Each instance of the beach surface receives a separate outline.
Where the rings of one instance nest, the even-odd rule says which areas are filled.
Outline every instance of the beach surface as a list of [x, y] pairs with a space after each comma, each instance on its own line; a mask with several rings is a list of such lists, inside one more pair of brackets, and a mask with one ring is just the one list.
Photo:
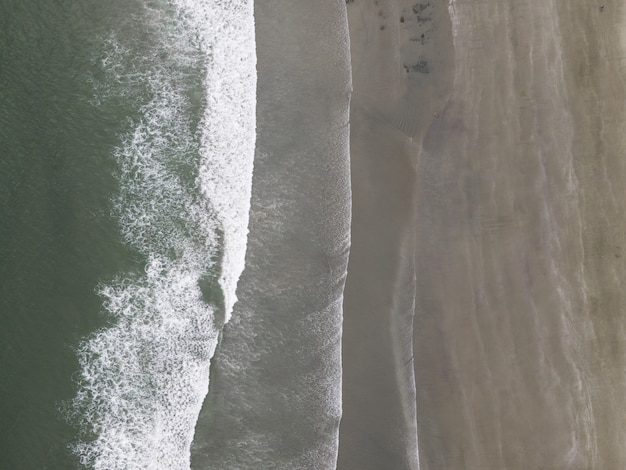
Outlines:
[[511, 1], [354, 1], [348, 3], [354, 89], [351, 112], [351, 156], [353, 199], [352, 246], [345, 295], [343, 355], [344, 411], [341, 425], [338, 468], [507, 469], [592, 469], [625, 467], [624, 370], [624, 222], [624, 76], [626, 60], [624, 8], [619, 2]]
[[452, 41], [450, 23], [445, 4], [385, 1], [348, 3], [353, 81], [351, 108], [351, 165], [353, 200], [352, 241], [344, 306], [343, 362], [343, 414], [340, 432], [338, 469], [418, 468], [417, 435], [412, 349], [412, 329], [415, 292], [415, 267], [414, 262], [416, 214], [417, 165], [421, 141], [434, 115], [443, 108], [451, 83]]

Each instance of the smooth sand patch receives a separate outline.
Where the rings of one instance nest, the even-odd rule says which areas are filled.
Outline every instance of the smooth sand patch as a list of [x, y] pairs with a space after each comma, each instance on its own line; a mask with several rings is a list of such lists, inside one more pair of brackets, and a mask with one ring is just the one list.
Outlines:
[[449, 18], [443, 2], [420, 2], [372, 1], [348, 2], [353, 74], [353, 89], [351, 113], [351, 162], [353, 201], [352, 242], [344, 306], [343, 371], [343, 414], [340, 431], [338, 469], [418, 469], [415, 400], [411, 340], [415, 290], [414, 247], [416, 169], [422, 136], [445, 102], [450, 84], [451, 42]]

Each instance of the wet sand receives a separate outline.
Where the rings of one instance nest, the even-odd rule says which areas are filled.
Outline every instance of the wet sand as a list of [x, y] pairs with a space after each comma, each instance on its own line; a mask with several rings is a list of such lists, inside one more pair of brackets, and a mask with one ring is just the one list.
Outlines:
[[624, 250], [626, 246], [626, 161], [624, 157], [626, 113], [625, 102], [626, 80], [626, 10], [623, 3], [617, 1], [603, 2], [604, 9], [586, 7], [582, 1], [568, 3], [564, 1], [557, 4], [563, 37], [565, 65], [564, 72], [575, 130], [572, 148], [574, 167], [578, 180], [579, 209], [582, 225], [583, 270], [586, 296], [585, 315], [591, 322], [591, 338], [589, 350], [591, 382], [590, 389], [594, 423], [596, 457], [592, 468], [626, 468], [626, 330], [624, 315], [626, 306]]
[[[580, 1], [499, 1], [413, 2], [356, 0], [348, 3], [353, 72], [351, 148], [353, 199], [352, 246], [344, 304], [344, 412], [340, 430], [339, 469], [417, 468], [417, 439], [421, 469], [626, 469], [625, 371], [623, 261], [626, 188], [623, 132], [626, 59], [624, 8], [616, 1], [599, 4]], [[408, 331], [412, 322], [414, 336], [411, 350]], [[413, 357], [416, 388], [411, 386]]]
[[415, 352], [423, 468], [447, 468], [593, 468], [593, 426], [589, 406], [587, 333], [589, 320], [585, 317], [585, 293], [582, 272], [581, 225], [571, 143], [575, 132], [564, 87], [561, 37], [555, 7], [549, 2], [482, 3], [456, 2], [450, 8], [454, 28], [455, 74], [453, 90], [442, 117], [432, 124], [423, 142], [418, 169], [418, 219], [416, 261], [419, 266], [415, 334]]
[[415, 292], [414, 247], [416, 219], [416, 171], [422, 138], [435, 114], [441, 111], [450, 88], [452, 47], [450, 23], [445, 4], [441, 4], [383, 1], [348, 3], [353, 75], [353, 90], [351, 106], [351, 162], [353, 203], [352, 222], [352, 241], [344, 306], [343, 363], [343, 415], [340, 429], [338, 469], [412, 469], [418, 467], [416, 413], [411, 341]]

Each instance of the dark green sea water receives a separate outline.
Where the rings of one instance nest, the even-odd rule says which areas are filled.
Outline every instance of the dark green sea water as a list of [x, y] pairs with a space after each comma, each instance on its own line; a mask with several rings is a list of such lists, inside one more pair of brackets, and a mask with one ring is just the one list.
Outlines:
[[94, 53], [97, 49], [98, 34], [118, 19], [114, 2], [107, 2], [107, 9], [98, 1], [1, 0], [0, 5], [0, 420], [0, 469], [41, 469], [74, 468], [75, 463], [66, 448], [76, 432], [64, 419], [58, 407], [76, 393], [71, 377], [78, 368], [74, 347], [80, 337], [103, 323], [100, 300], [94, 290], [100, 279], [109, 277], [129, 261], [129, 252], [121, 243], [117, 225], [110, 215], [110, 200], [116, 190], [111, 149], [116, 142], [120, 119], [128, 109], [98, 109], [90, 103], [94, 91], [88, 79], [94, 72]]
[[67, 448], [77, 435], [77, 428], [66, 419], [64, 409], [77, 391], [76, 379], [79, 367], [75, 349], [80, 339], [111, 321], [102, 313], [102, 301], [96, 292], [97, 285], [122, 271], [136, 270], [144, 260], [123, 243], [119, 225], [112, 213], [112, 202], [118, 195], [117, 166], [112, 154], [129, 122], [137, 113], [137, 102], [124, 100], [121, 93], [103, 101], [98, 92], [106, 83], [104, 40], [111, 30], [133, 32], [135, 44], [142, 44], [142, 37], [141, 2], [94, 1], [2, 0], [0, 4], [0, 378], [0, 469], [52, 469], [73, 468], [78, 464]]

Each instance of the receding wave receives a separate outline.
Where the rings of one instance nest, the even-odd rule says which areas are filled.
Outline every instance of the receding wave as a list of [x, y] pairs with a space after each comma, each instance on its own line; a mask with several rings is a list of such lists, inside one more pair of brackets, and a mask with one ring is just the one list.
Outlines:
[[94, 333], [79, 345], [79, 391], [68, 411], [81, 426], [81, 440], [72, 446], [82, 464], [94, 469], [189, 468], [190, 447], [198, 414], [208, 389], [209, 362], [215, 350], [218, 334], [236, 302], [235, 289], [244, 266], [255, 135], [255, 92], [256, 84], [253, 12], [251, 2], [174, 0], [147, 3], [128, 25], [104, 38], [104, 52], [100, 60], [102, 76], [94, 80], [95, 106], [115, 99], [133, 107], [115, 153], [120, 190], [112, 205], [125, 242], [142, 259], [143, 271], [123, 273], [97, 287], [112, 325]]

